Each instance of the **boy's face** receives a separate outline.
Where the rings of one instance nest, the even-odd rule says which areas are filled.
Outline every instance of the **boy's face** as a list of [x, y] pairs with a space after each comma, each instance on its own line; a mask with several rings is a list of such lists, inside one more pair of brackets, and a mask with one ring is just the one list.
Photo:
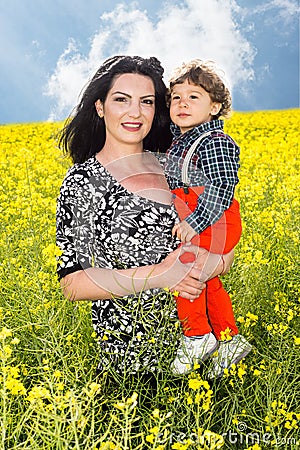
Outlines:
[[171, 94], [170, 112], [171, 120], [177, 125], [178, 125], [182, 133], [183, 133], [201, 124], [212, 120], [212, 116], [218, 113], [221, 107], [221, 103], [212, 102], [208, 92], [200, 86], [192, 84], [186, 80], [181, 84], [175, 84], [172, 89]]

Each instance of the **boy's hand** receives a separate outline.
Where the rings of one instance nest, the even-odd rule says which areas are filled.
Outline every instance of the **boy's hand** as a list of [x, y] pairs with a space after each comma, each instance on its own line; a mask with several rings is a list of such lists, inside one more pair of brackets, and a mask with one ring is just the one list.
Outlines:
[[179, 240], [184, 243], [190, 242], [193, 237], [197, 234], [195, 230], [185, 221], [185, 220], [175, 225], [172, 230], [172, 236], [176, 235]]

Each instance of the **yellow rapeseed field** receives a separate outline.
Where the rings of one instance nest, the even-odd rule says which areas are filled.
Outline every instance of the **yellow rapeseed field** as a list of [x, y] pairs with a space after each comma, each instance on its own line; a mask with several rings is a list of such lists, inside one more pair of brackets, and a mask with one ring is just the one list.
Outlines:
[[57, 147], [56, 135], [62, 123], [50, 123], [7, 125], [0, 126], [1, 139], [0, 166], [1, 179], [0, 190], [0, 360], [1, 364], [0, 383], [0, 450], [16, 449], [29, 450], [78, 449], [82, 450], [169, 449], [242, 449], [255, 450], [276, 448], [299, 449], [300, 405], [300, 294], [299, 259], [300, 176], [299, 135], [300, 109], [246, 113], [236, 113], [226, 123], [226, 130], [241, 147], [240, 183], [235, 194], [241, 205], [243, 224], [243, 236], [237, 248], [234, 266], [223, 280], [231, 296], [240, 331], [253, 344], [253, 350], [246, 359], [225, 373], [221, 380], [211, 382], [205, 381], [205, 371], [197, 371], [176, 381], [167, 374], [162, 376], [160, 388], [150, 404], [142, 402], [146, 386], [133, 380], [118, 384], [111, 381], [111, 374], [96, 379], [97, 345], [90, 321], [90, 306], [89, 302], [69, 303], [62, 297], [55, 273], [57, 250], [55, 243], [55, 220], [56, 200], [62, 180], [70, 163]]

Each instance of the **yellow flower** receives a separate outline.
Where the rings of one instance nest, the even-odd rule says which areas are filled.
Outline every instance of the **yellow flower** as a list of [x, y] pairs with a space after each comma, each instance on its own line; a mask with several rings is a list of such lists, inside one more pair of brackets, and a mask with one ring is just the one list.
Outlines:
[[300, 337], [298, 337], [294, 336], [294, 341], [296, 345], [300, 345]]
[[256, 321], [254, 322], [258, 321], [258, 316], [249, 312], [246, 314], [246, 317], [250, 319], [252, 321]]
[[[100, 445], [99, 450], [118, 450], [120, 448], [116, 446], [113, 442], [109, 441], [105, 442], [102, 442]], [[92, 449], [94, 450], [98, 450], [97, 448]]]
[[54, 378], [61, 378], [62, 376], [62, 375], [61, 371], [57, 370], [56, 369], [53, 373]]
[[223, 341], [228, 341], [232, 339], [231, 333], [232, 331], [228, 326], [225, 330], [220, 332], [220, 340]]
[[100, 391], [101, 387], [101, 385], [95, 382], [91, 382], [93, 383], [90, 383], [89, 388], [88, 390], [85, 390], [86, 394], [90, 397], [92, 397]]
[[4, 340], [6, 338], [12, 336], [12, 331], [9, 329], [5, 327], [3, 328], [2, 329], [0, 333], [0, 339]]
[[203, 384], [202, 380], [197, 379], [195, 378], [191, 378], [193, 379], [189, 379], [188, 384], [190, 388], [194, 390], [198, 390], [202, 385]]
[[6, 381], [6, 385], [7, 389], [11, 392], [12, 395], [26, 395], [26, 390], [22, 382], [19, 380], [15, 378], [11, 378], [9, 377]]
[[119, 402], [115, 404], [114, 403], [114, 407], [122, 411], [123, 410], [124, 410], [126, 406], [125, 402]]
[[177, 450], [184, 450], [188, 449], [189, 445], [189, 443], [184, 444], [180, 443], [174, 443], [171, 447], [172, 449]]
[[9, 376], [14, 378], [18, 378], [20, 375], [20, 371], [19, 367], [11, 366], [7, 368], [9, 373]]
[[155, 418], [159, 418], [160, 417], [160, 413], [159, 409], [154, 409], [152, 413], [152, 416]]
[[294, 429], [298, 429], [297, 421], [298, 420], [294, 419], [290, 421], [286, 421], [284, 425], [286, 429], [289, 429], [290, 430], [294, 428]]
[[10, 357], [12, 355], [13, 349], [9, 346], [11, 345], [5, 345], [3, 346], [3, 350], [2, 352], [0, 351], [1, 356], [5, 359]]
[[51, 398], [51, 395], [48, 389], [42, 386], [34, 386], [30, 391], [26, 399], [27, 400], [31, 403], [33, 403], [41, 399], [47, 399]]
[[150, 434], [146, 436], [146, 441], [151, 443], [152, 445], [154, 442], [155, 438], [154, 434]]
[[246, 374], [246, 370], [247, 366], [245, 363], [241, 362], [240, 362], [238, 366], [237, 371], [238, 377], [242, 380], [244, 375]]
[[193, 404], [193, 400], [191, 396], [187, 396], [187, 404], [189, 405]]

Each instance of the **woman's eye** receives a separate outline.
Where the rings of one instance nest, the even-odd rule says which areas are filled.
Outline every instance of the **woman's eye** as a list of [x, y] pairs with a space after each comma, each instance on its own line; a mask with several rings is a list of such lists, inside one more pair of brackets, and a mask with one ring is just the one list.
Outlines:
[[115, 96], [114, 101], [121, 102], [126, 102], [127, 100], [127, 98], [125, 97], [116, 97]]
[[154, 100], [152, 99], [145, 99], [141, 102], [147, 105], [153, 105], [154, 104]]

